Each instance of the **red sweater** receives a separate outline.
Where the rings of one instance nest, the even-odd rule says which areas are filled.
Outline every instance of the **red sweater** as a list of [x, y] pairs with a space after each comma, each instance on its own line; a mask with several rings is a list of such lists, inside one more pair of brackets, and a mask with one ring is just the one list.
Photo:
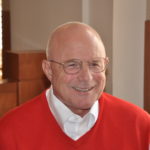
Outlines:
[[141, 109], [136, 106], [105, 93], [104, 92], [99, 101], [100, 103], [100, 111], [98, 119], [96, 123], [92, 129], [76, 141], [73, 140], [66, 135], [61, 129], [57, 123], [49, 109], [45, 94], [45, 91], [42, 94], [32, 100], [10, 112], [4, 117], [0, 121], [0, 150], [148, 150], [149, 141], [150, 119], [148, 114]]

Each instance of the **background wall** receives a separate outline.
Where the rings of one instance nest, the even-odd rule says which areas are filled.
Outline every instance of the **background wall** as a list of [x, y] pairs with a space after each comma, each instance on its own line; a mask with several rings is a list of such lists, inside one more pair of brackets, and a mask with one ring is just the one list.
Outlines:
[[50, 31], [58, 25], [68, 21], [76, 20], [81, 21], [81, 15], [82, 1], [80, 0], [53, 0], [55, 1], [49, 0], [19, 0], [12, 0], [14, 1], [10, 1], [11, 21], [11, 30], [12, 32], [11, 37], [12, 49], [14, 50], [35, 49], [45, 49], [48, 37], [50, 33]]
[[136, 104], [142, 107], [143, 107], [143, 87], [144, 81], [143, 83], [144, 75], [144, 33], [146, 14], [146, 0], [125, 0], [127, 1], [114, 0], [114, 6], [113, 10], [114, 15], [113, 26], [113, 95], [123, 98]]
[[147, 0], [147, 20], [150, 20], [150, 0]]
[[[52, 29], [56, 27], [56, 26], [65, 22], [74, 20], [86, 22], [96, 29], [101, 35], [105, 45], [107, 53], [110, 58], [110, 61], [108, 73], [108, 81], [106, 91], [114, 95], [125, 99], [143, 108], [143, 85], [144, 45], [144, 24], [146, 17], [146, 0], [128, 0], [124, 1], [116, 0], [93, 0], [95, 1], [87, 0], [54, 0], [56, 1], [48, 0], [40, 1], [34, 0], [14, 0], [10, 1], [11, 21], [11, 32], [12, 30], [11, 38], [12, 50], [37, 49], [45, 49], [48, 36]], [[147, 19], [150, 14], [148, 10], [147, 12]], [[150, 0], [148, 0], [147, 9], [150, 10], [148, 5]]]

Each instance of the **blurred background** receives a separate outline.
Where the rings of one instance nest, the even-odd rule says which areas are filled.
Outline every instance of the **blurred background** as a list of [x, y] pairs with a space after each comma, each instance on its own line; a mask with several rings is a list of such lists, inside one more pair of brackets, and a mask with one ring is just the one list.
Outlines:
[[45, 50], [48, 38], [52, 30], [60, 24], [70, 21], [80, 21], [89, 24], [100, 34], [105, 45], [107, 54], [110, 59], [110, 63], [107, 72], [107, 83], [105, 91], [115, 96], [119, 97], [137, 105], [150, 113], [150, 51], [150, 0], [91, 0], [22, 0], [0, 0], [0, 117], [9, 110], [25, 102], [49, 87], [50, 84], [43, 74], [41, 67], [41, 62], [45, 57]]

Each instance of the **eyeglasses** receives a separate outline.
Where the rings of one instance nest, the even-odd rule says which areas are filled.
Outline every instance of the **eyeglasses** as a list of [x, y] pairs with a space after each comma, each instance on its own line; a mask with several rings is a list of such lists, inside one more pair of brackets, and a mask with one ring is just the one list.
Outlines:
[[[58, 62], [54, 60], [48, 60], [48, 61], [59, 64], [60, 66], [61, 64], [63, 68], [65, 73], [70, 74], [77, 74], [82, 69], [83, 65], [83, 61], [76, 59], [72, 59], [74, 60], [69, 60], [65, 62]], [[108, 63], [108, 57], [104, 58], [102, 57], [96, 60], [90, 61], [92, 62], [85, 62], [88, 63], [89, 68], [92, 72], [97, 73], [103, 72], [105, 70]]]

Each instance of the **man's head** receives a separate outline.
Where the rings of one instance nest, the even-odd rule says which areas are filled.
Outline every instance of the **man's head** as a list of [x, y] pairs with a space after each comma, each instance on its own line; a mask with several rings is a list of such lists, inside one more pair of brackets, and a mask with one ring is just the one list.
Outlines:
[[85, 24], [77, 22], [73, 22], [71, 23], [67, 23], [62, 25], [55, 29], [50, 38], [47, 47], [47, 60], [43, 61], [43, 69], [46, 75], [51, 82], [54, 92], [55, 96], [59, 99], [68, 107], [75, 113], [81, 115], [81, 116], [88, 112], [88, 111], [94, 103], [101, 95], [103, 90], [104, 90], [106, 78], [105, 77], [105, 66], [109, 60], [106, 56], [105, 49], [100, 37], [99, 36], [96, 31], [89, 26]]

